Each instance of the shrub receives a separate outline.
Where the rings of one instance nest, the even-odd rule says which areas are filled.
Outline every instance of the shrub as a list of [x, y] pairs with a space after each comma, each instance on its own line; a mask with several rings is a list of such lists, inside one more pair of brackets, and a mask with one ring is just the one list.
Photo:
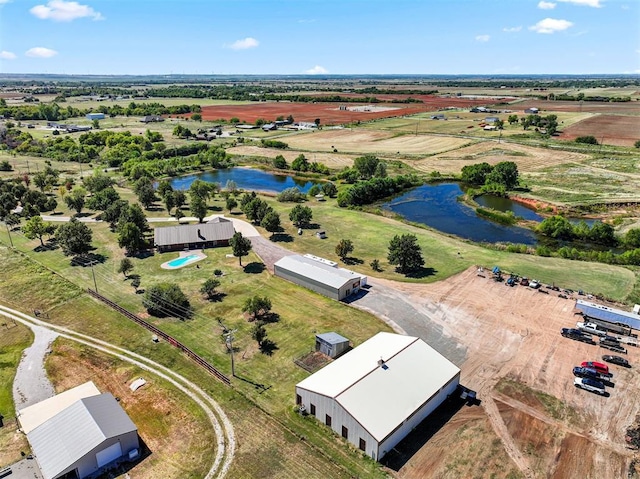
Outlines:
[[576, 137], [575, 142], [578, 143], [595, 145], [599, 144], [596, 138], [592, 135], [589, 135], [585, 136]]
[[287, 188], [277, 195], [277, 200], [280, 202], [296, 202], [296, 203], [304, 201], [306, 198], [306, 194], [302, 193], [296, 186], [291, 188]]

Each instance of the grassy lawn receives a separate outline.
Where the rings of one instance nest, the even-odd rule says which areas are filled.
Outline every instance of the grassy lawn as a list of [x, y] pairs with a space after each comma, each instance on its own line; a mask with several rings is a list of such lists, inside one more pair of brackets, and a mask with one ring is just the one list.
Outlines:
[[[279, 203], [270, 199], [272, 205], [280, 211], [284, 226], [292, 241], [284, 244], [286, 248], [302, 253], [309, 253], [339, 261], [335, 251], [336, 243], [343, 238], [352, 239], [355, 249], [352, 255], [359, 262], [346, 267], [368, 275], [403, 281], [420, 282], [432, 282], [442, 280], [473, 265], [493, 266], [497, 264], [503, 269], [576, 290], [580, 289], [624, 301], [633, 289], [635, 281], [634, 275], [629, 269], [603, 264], [572, 261], [528, 255], [513, 254], [486, 248], [456, 238], [443, 235], [429, 229], [403, 223], [390, 218], [337, 207], [334, 200], [306, 203], [312, 208], [314, 221], [327, 233], [328, 238], [324, 240], [316, 238], [314, 230], [305, 230], [302, 236], [297, 236], [297, 230], [287, 218], [292, 205]], [[408, 233], [415, 234], [419, 240], [425, 260], [425, 267], [432, 269], [431, 273], [419, 278], [407, 278], [395, 272], [386, 260], [388, 244], [394, 235]], [[379, 260], [383, 271], [375, 274], [369, 265], [374, 258]]]
[[[322, 426], [294, 413], [294, 385], [308, 374], [293, 364], [293, 359], [312, 349], [315, 331], [336, 330], [358, 344], [377, 332], [389, 329], [372, 316], [337, 303], [271, 276], [265, 271], [253, 274], [242, 272], [235, 258], [227, 258], [228, 248], [207, 250], [208, 259], [200, 262], [200, 269], [193, 266], [174, 271], [161, 270], [159, 265], [177, 254], [156, 255], [143, 260], [135, 260], [135, 273], [140, 274], [144, 286], [160, 280], [178, 282], [191, 299], [197, 313], [191, 321], [183, 322], [173, 319], [152, 320], [160, 327], [185, 343], [225, 372], [230, 374], [230, 362], [223, 343], [217, 317], [221, 316], [227, 326], [236, 329], [236, 372], [242, 379], [234, 380], [234, 389], [225, 388], [209, 376], [203, 374], [168, 344], [153, 344], [149, 332], [86, 296], [77, 294], [65, 300], [40, 284], [43, 296], [37, 303], [43, 310], [47, 304], [50, 321], [124, 346], [173, 368], [190, 377], [198, 377], [197, 383], [209, 390], [232, 419], [242, 447], [241, 458], [235, 462], [232, 477], [260, 476], [259, 471], [271, 471], [272, 478], [292, 473], [292, 477], [327, 477], [318, 471], [332, 471], [331, 477], [353, 476], [364, 477], [382, 476], [379, 466], [344, 444]], [[93, 225], [95, 244], [102, 243], [97, 251], [109, 256], [106, 264], [95, 267], [99, 290], [135, 312], [142, 312], [141, 299], [114, 269], [116, 253], [106, 246], [110, 233], [105, 225]], [[272, 357], [258, 352], [250, 333], [252, 326], [241, 314], [241, 303], [253, 293], [270, 297], [281, 320], [267, 326], [268, 335], [279, 346]], [[90, 268], [71, 267], [58, 250], [36, 253], [29, 250], [36, 245], [18, 236], [17, 243], [41, 263], [59, 270], [63, 276], [84, 287], [92, 285]], [[207, 303], [197, 291], [203, 279], [211, 276], [213, 268], [223, 269], [221, 289], [227, 296], [219, 303]], [[32, 264], [23, 256], [5, 249], [0, 251], [3, 265], [13, 256], [12, 270], [17, 276]], [[16, 296], [10, 282], [4, 290], [0, 289], [0, 298]], [[38, 287], [29, 285], [28, 274], [19, 288], [28, 291]], [[255, 256], [248, 256], [243, 263], [257, 263]], [[29, 313], [31, 306], [19, 308]], [[68, 287], [75, 293], [79, 291], [73, 286]], [[44, 269], [35, 264], [36, 270]]]

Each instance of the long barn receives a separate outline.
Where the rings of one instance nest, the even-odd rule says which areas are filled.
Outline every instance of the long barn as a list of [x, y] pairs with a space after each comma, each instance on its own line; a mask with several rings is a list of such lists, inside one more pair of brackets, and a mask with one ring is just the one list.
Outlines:
[[308, 412], [375, 460], [382, 458], [457, 389], [460, 377], [460, 369], [419, 338], [381, 332], [346, 354], [296, 385], [296, 403]]
[[366, 283], [366, 276], [337, 266], [337, 263], [311, 255], [290, 255], [282, 258], [274, 264], [274, 274], [277, 276], [309, 289], [318, 293], [337, 300], [341, 300], [359, 291]]

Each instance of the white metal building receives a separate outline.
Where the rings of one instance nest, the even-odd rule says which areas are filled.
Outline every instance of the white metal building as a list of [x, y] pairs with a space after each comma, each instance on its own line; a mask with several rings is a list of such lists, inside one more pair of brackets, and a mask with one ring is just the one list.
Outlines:
[[337, 266], [335, 262], [311, 255], [291, 255], [282, 258], [274, 264], [274, 274], [306, 288], [334, 299], [341, 300], [359, 291], [361, 287], [366, 285], [366, 276]]
[[458, 386], [461, 370], [419, 338], [381, 332], [335, 361], [296, 385], [296, 403], [304, 407], [308, 413], [314, 416], [375, 460], [379, 460], [439, 406]]
[[63, 476], [81, 479], [97, 472], [104, 466], [133, 453], [138, 454], [139, 440], [136, 427], [112, 395], [108, 393], [101, 394], [92, 382], [89, 382], [36, 404], [20, 410], [18, 416], [21, 428], [26, 435], [44, 479], [56, 479]]

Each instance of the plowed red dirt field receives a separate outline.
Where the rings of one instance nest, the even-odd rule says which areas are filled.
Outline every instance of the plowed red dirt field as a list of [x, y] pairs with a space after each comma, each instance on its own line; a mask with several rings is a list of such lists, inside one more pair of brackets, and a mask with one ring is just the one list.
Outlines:
[[[272, 121], [281, 116], [286, 117], [291, 114], [296, 121], [313, 122], [316, 118], [320, 119], [322, 125], [342, 124], [357, 121], [362, 121], [407, 115], [436, 110], [448, 107], [469, 108], [475, 105], [486, 105], [488, 100], [478, 100], [450, 97], [424, 96], [413, 97], [421, 99], [424, 103], [376, 103], [371, 111], [340, 110], [340, 106], [357, 107], [357, 103], [296, 103], [283, 101], [279, 102], [260, 102], [244, 105], [214, 105], [202, 107], [202, 116], [204, 120], [230, 119], [234, 117], [239, 118], [241, 122], [252, 123], [259, 119]], [[400, 95], [390, 95], [389, 99], [393, 100], [409, 97]], [[385, 95], [381, 95], [379, 99], [384, 99]], [[376, 111], [377, 107], [385, 111]]]
[[570, 126], [562, 131], [560, 138], [572, 140], [580, 136], [591, 135], [595, 136], [600, 143], [622, 146], [633, 146], [636, 141], [640, 139], [640, 117], [633, 116], [611, 115], [598, 115], [581, 121]]

